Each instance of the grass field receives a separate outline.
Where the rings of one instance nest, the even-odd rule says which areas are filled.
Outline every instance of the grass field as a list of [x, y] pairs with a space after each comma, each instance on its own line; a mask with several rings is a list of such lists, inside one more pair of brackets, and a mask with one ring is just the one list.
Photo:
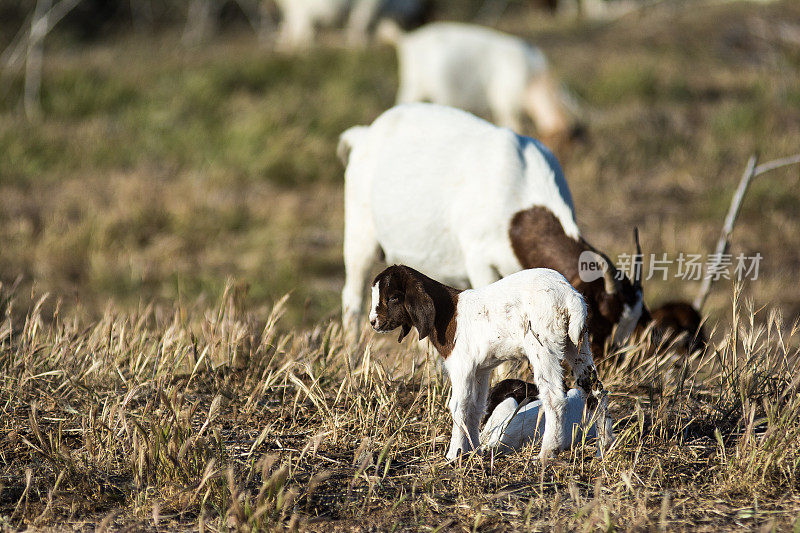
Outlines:
[[[393, 102], [396, 81], [394, 52], [387, 48], [352, 51], [327, 46], [299, 56], [277, 55], [246, 34], [225, 34], [202, 48], [186, 49], [169, 33], [80, 46], [55, 36], [46, 52], [41, 119], [30, 123], [18, 109], [19, 78], [0, 78], [0, 462], [0, 528], [58, 528], [68, 523], [86, 528], [337, 529], [513, 530], [518, 529], [788, 529], [800, 527], [798, 361], [800, 170], [791, 166], [755, 180], [735, 231], [732, 253], [763, 254], [759, 278], [735, 292], [729, 281], [717, 284], [707, 307], [714, 342], [707, 352], [686, 358], [644, 339], [608, 356], [601, 369], [617, 422], [618, 443], [606, 460], [595, 459], [593, 446], [565, 453], [544, 471], [535, 462], [533, 448], [513, 457], [475, 457], [458, 466], [444, 464], [449, 386], [428, 353], [367, 333], [358, 344], [345, 344], [337, 323], [342, 267], [342, 168], [334, 153], [338, 134], [350, 125], [368, 123]], [[731, 3], [673, 8], [667, 3], [610, 23], [585, 24], [530, 15], [503, 18], [499, 26], [539, 42], [577, 101], [588, 130], [588, 140], [560, 154], [587, 239], [610, 254], [632, 251], [631, 227], [639, 226], [645, 253], [709, 253], [716, 239], [732, 193], [752, 151], [764, 161], [800, 152], [800, 47], [781, 37], [781, 24], [800, 26], [800, 5], [789, 0], [770, 4]], [[698, 285], [670, 278], [645, 283], [647, 302], [693, 297]]]

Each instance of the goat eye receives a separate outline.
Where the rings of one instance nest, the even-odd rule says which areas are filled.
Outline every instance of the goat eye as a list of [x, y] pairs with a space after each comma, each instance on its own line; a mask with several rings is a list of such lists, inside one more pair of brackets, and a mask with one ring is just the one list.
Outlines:
[[391, 303], [395, 303], [399, 302], [400, 299], [398, 295], [394, 295], [389, 298], [389, 302]]

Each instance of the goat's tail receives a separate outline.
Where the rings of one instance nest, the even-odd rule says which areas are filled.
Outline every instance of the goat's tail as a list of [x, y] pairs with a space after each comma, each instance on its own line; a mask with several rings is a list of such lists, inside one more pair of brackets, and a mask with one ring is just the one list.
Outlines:
[[350, 154], [355, 145], [360, 139], [364, 137], [368, 129], [368, 126], [356, 126], [348, 129], [340, 135], [337, 147], [337, 156], [346, 167], [348, 164]]
[[569, 296], [566, 303], [568, 326], [568, 335], [570, 339], [575, 346], [579, 346], [580, 342], [585, 330], [587, 318], [587, 306], [582, 296], [576, 292]]

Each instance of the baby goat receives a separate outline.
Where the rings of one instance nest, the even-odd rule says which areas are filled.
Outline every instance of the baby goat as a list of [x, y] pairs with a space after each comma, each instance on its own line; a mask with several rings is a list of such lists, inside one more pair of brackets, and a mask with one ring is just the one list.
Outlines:
[[[537, 399], [524, 403], [518, 403], [513, 396], [509, 396], [493, 409], [480, 434], [481, 444], [484, 449], [491, 449], [500, 454], [519, 449], [526, 444], [540, 440], [546, 426], [546, 415], [542, 416], [541, 409], [542, 401]], [[563, 420], [566, 432], [572, 437], [571, 442], [573, 447], [581, 443], [584, 439], [591, 440], [597, 438], [598, 428], [611, 434], [612, 419], [601, 420], [586, 408], [588, 398], [582, 389], [570, 389], [566, 394], [566, 404]], [[602, 456], [603, 448], [598, 446], [598, 455]]]
[[[561, 360], [565, 358], [571, 367], [575, 382], [585, 393], [604, 421], [607, 402], [606, 393], [597, 377], [586, 332], [587, 307], [582, 297], [559, 272], [548, 269], [523, 270], [482, 288], [461, 291], [438, 282], [407, 266], [394, 265], [381, 272], [373, 281], [370, 323], [376, 331], [385, 333], [401, 327], [400, 341], [415, 327], [421, 339], [428, 338], [442, 357], [452, 384], [452, 394], [449, 405], [453, 420], [452, 438], [446, 457], [450, 460], [479, 447], [479, 426], [485, 410], [492, 369], [505, 361], [526, 358], [531, 364], [546, 417], [540, 457], [542, 461], [570, 444], [563, 422], [566, 398], [563, 390]], [[600, 435], [601, 446], [610, 444], [610, 435]]]

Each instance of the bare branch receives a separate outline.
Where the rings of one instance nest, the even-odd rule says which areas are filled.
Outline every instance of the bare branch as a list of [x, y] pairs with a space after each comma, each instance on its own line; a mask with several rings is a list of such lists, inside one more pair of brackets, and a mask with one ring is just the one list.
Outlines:
[[[13, 68], [18, 65], [26, 55], [26, 51], [29, 46], [28, 41], [30, 37], [28, 29], [32, 26], [35, 15], [31, 20], [26, 22], [0, 57], [0, 60], [5, 64], [6, 68]], [[62, 0], [50, 8], [44, 15], [44, 19], [46, 23], [44, 30], [45, 35], [65, 16], [74, 8], [79, 4], [81, 0]]]
[[26, 57], [23, 102], [26, 115], [29, 119], [34, 118], [39, 112], [39, 99], [41, 83], [42, 71], [43, 41], [48, 29], [48, 24], [47, 20], [51, 5], [51, 0], [37, 0], [27, 41], [28, 45]]
[[[709, 271], [718, 268], [722, 261], [722, 255], [728, 251], [735, 223], [738, 216], [743, 199], [751, 181], [755, 177], [775, 169], [794, 164], [800, 163], [800, 154], [775, 160], [756, 166], [757, 160], [757, 155], [751, 156], [741, 180], [734, 195], [723, 225], [722, 231], [715, 250], [714, 263], [710, 264]], [[711, 276], [705, 276], [697, 296], [694, 302], [694, 308], [701, 311], [711, 289], [712, 281]]]
[[767, 163], [760, 165], [755, 169], [754, 176], [758, 176], [769, 171], [786, 166], [794, 164], [800, 163], [800, 154], [796, 154], [796, 155], [771, 161]]
[[[755, 173], [757, 161], [757, 155], [753, 154], [750, 158], [745, 171], [734, 195], [723, 225], [722, 232], [715, 249], [715, 262], [710, 266], [709, 271], [718, 267], [722, 261], [722, 255], [728, 250], [730, 243], [730, 239], [744, 196]], [[712, 282], [711, 276], [706, 275], [703, 280], [697, 297], [694, 302], [694, 307], [700, 312], [707, 298], [711, 288]]]

